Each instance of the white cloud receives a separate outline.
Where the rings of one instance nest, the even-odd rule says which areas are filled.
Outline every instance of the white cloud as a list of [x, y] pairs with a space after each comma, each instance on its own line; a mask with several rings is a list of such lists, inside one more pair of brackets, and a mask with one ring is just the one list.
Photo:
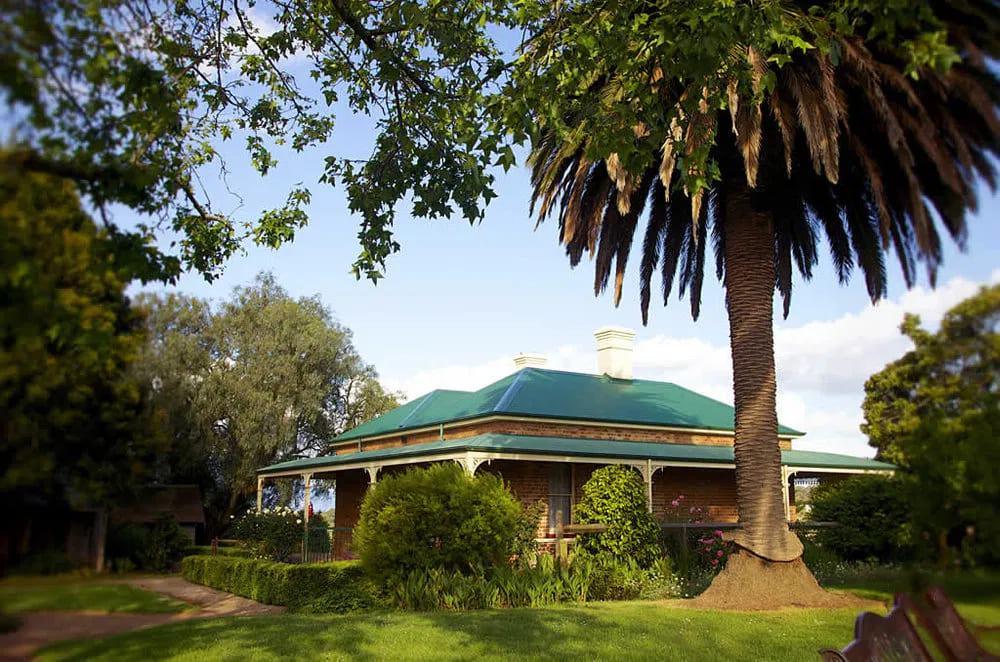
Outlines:
[[[934, 328], [948, 309], [977, 291], [979, 284], [959, 277], [934, 290], [916, 287], [898, 298], [829, 320], [819, 320], [796, 327], [775, 327], [775, 343], [778, 380], [778, 412], [781, 423], [809, 433], [795, 444], [795, 448], [871, 456], [874, 452], [860, 431], [864, 380], [910, 349], [910, 342], [898, 331], [905, 312], [920, 314], [924, 326]], [[661, 334], [636, 340], [634, 351], [635, 377], [672, 382], [727, 403], [732, 403], [732, 379], [729, 345], [716, 345], [695, 337], [677, 338]], [[512, 357], [502, 357], [470, 365], [450, 365], [382, 381], [391, 388], [403, 390], [411, 399], [436, 388], [475, 390], [514, 371]], [[546, 353], [549, 368], [592, 373], [597, 368], [594, 347], [581, 345], [564, 345]], [[1000, 283], [1000, 269], [992, 271], [990, 283]]]

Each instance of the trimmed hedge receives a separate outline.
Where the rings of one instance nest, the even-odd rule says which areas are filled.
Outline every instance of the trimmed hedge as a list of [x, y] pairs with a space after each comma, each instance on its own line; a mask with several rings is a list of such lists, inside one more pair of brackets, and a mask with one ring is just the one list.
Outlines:
[[[233, 557], [251, 558], [251, 551], [240, 547], [230, 546], [223, 546], [221, 545], [217, 547], [217, 555]], [[210, 545], [192, 545], [186, 551], [185, 556], [208, 555], [212, 555], [212, 549]]]
[[181, 566], [182, 576], [189, 581], [232, 593], [268, 604], [285, 606], [297, 611], [345, 613], [370, 609], [379, 605], [375, 590], [357, 561], [348, 561], [314, 564], [288, 564], [261, 560], [221, 556], [190, 556], [183, 559]]

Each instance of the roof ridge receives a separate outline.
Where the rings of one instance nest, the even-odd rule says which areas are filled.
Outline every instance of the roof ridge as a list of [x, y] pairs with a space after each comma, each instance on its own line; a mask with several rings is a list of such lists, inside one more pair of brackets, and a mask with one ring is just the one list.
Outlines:
[[516, 372], [514, 378], [491, 411], [496, 412], [506, 412], [512, 400], [522, 388], [521, 381], [522, 377], [530, 371], [535, 369], [532, 367], [527, 367]]
[[421, 402], [414, 407], [399, 423], [396, 427], [401, 428], [405, 426], [407, 421], [438, 395], [441, 389], [434, 389], [420, 398]]

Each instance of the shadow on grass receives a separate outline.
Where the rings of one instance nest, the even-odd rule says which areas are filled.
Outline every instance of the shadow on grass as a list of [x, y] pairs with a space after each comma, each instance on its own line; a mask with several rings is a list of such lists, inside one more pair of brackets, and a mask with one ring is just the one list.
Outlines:
[[647, 603], [610, 603], [593, 605], [495, 611], [373, 614], [347, 617], [291, 615], [192, 621], [103, 639], [60, 644], [44, 650], [44, 660], [226, 660], [314, 658], [329, 660], [453, 660], [486, 659], [548, 660], [554, 658], [650, 660], [710, 660], [721, 659], [796, 660], [812, 658], [819, 647], [841, 645], [850, 639], [854, 616], [850, 610], [806, 610], [764, 613], [747, 613], [698, 611]]

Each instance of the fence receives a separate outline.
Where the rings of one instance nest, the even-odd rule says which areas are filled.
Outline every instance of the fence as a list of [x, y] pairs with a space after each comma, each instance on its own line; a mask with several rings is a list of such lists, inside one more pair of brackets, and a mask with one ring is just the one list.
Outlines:
[[351, 555], [352, 527], [311, 527], [306, 530], [303, 542], [302, 562], [314, 563], [350, 559]]
[[[349, 559], [353, 558], [351, 554], [352, 527], [321, 527], [315, 526], [306, 529], [300, 546], [288, 556], [288, 562], [297, 563], [315, 563]], [[240, 541], [233, 539], [224, 539], [214, 538], [211, 543], [211, 552], [213, 556], [221, 554], [220, 548], [237, 547]]]
[[[678, 551], [681, 556], [686, 557], [690, 553], [691, 541], [690, 533], [697, 531], [710, 530], [725, 530], [739, 528], [740, 524], [736, 522], [712, 522], [692, 523], [684, 522], [676, 523], [669, 522], [660, 524], [662, 530], [674, 532], [677, 536]], [[562, 560], [568, 557], [569, 545], [574, 540], [565, 536], [575, 536], [581, 534], [602, 532], [608, 529], [608, 524], [562, 524], [562, 511], [558, 511], [556, 519], [557, 524], [555, 528], [555, 554], [557, 559]], [[787, 523], [791, 529], [806, 530], [839, 526], [836, 522], [807, 522], [796, 521]]]

